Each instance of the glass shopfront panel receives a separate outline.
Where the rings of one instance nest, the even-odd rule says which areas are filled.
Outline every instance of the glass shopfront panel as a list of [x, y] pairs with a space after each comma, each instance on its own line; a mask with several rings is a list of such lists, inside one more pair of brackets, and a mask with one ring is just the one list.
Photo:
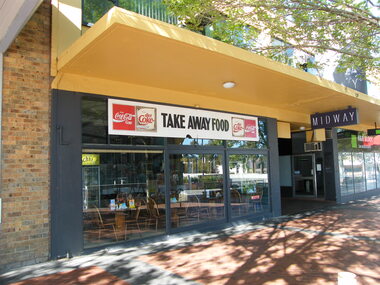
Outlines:
[[344, 195], [349, 195], [354, 194], [354, 176], [352, 162], [352, 158], [351, 153], [347, 152], [341, 152], [343, 153], [339, 153], [339, 163], [340, 177], [340, 181], [341, 195], [346, 196]]
[[266, 155], [256, 155], [232, 154], [229, 157], [229, 162], [230, 196], [232, 217], [238, 217], [264, 211], [265, 209], [269, 209], [269, 198], [268, 175], [268, 159]]
[[380, 136], [367, 136], [366, 134], [348, 130], [338, 129], [338, 144], [339, 166], [340, 179], [341, 195], [343, 196], [356, 194], [380, 188], [380, 155], [379, 151], [380, 147]]
[[[82, 154], [83, 235], [86, 248], [142, 238], [171, 232], [181, 228], [203, 224], [226, 221], [230, 218], [258, 214], [270, 210], [268, 182], [268, 157], [265, 153], [268, 148], [267, 121], [264, 117], [258, 119], [259, 141], [181, 138], [170, 138], [146, 136], [110, 135], [108, 129], [108, 110], [107, 97], [82, 96]], [[229, 180], [225, 180], [227, 176], [225, 167], [226, 153], [229, 159]], [[167, 172], [165, 173], [164, 160], [168, 151]], [[227, 153], [244, 151], [245, 155]], [[252, 154], [259, 149], [261, 154]], [[170, 197], [170, 201], [165, 201], [165, 197]], [[169, 184], [165, 187], [165, 178]]]
[[225, 201], [223, 187], [224, 183], [223, 176], [223, 156], [220, 154], [198, 154], [170, 154], [170, 196], [171, 218], [171, 226], [174, 228], [183, 227], [208, 222], [215, 220], [221, 220], [225, 218], [225, 208], [224, 203]]
[[122, 150], [118, 151], [112, 150], [84, 150], [82, 157], [83, 195], [84, 242], [86, 247], [96, 246], [125, 240], [129, 240], [154, 235], [165, 233], [165, 193], [164, 174], [163, 151], [155, 150]]
[[366, 184], [367, 190], [371, 190], [376, 189], [376, 180], [375, 161], [375, 153], [364, 153], [365, 164], [365, 168]]
[[376, 176], [377, 188], [380, 188], [380, 153], [378, 152], [376, 152], [375, 154], [375, 158], [376, 166], [375, 164]]
[[365, 177], [364, 172], [364, 164], [363, 153], [359, 152], [360, 153], [352, 153], [353, 168], [354, 180], [355, 193], [364, 192], [366, 191]]

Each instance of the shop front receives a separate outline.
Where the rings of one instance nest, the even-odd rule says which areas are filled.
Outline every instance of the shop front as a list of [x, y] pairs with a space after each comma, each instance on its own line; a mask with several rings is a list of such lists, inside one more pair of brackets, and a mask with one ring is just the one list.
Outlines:
[[337, 142], [338, 146], [340, 197], [340, 202], [345, 202], [369, 197], [372, 195], [378, 195], [378, 189], [380, 189], [380, 135], [368, 136], [367, 134], [343, 129], [339, 129]]
[[[53, 83], [51, 177], [51, 258], [81, 253], [87, 249], [156, 237], [187, 230], [222, 226], [235, 221], [254, 220], [281, 215], [281, 186], [296, 196], [340, 201], [337, 140], [335, 130], [333, 136], [316, 142], [323, 147], [323, 151], [305, 152], [305, 144], [316, 140], [308, 140], [305, 132], [297, 132], [301, 126], [310, 126], [310, 114], [342, 109], [349, 105], [368, 110], [361, 115], [361, 125], [350, 126], [359, 130], [367, 127], [374, 119], [378, 106], [364, 95], [304, 72], [186, 30], [117, 8], [113, 8], [57, 57]], [[286, 185], [280, 185], [280, 175], [286, 172]], [[286, 152], [281, 151], [286, 140]]]
[[[208, 228], [239, 220], [259, 220], [276, 215], [280, 210], [278, 185], [272, 183], [271, 176], [278, 175], [275, 166], [272, 171], [270, 156], [277, 157], [276, 123], [274, 119], [212, 110], [205, 110], [148, 102], [114, 99], [109, 97], [56, 90], [55, 95], [56, 153], [52, 169], [57, 179], [53, 181], [56, 191], [51, 194], [55, 204], [53, 220], [57, 226], [53, 232], [52, 246], [53, 256], [57, 257], [67, 254], [76, 254], [86, 249], [145, 239], [192, 229]], [[276, 166], [276, 158], [271, 163]]]

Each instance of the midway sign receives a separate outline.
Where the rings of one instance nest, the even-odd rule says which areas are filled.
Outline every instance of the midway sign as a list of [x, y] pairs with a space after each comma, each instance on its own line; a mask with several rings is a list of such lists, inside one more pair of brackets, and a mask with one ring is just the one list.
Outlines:
[[342, 126], [353, 125], [358, 124], [359, 120], [358, 119], [358, 113], [356, 108], [348, 108], [348, 109], [329, 112], [323, 113], [316, 113], [311, 115], [311, 125], [313, 129], [325, 128], [329, 128]]

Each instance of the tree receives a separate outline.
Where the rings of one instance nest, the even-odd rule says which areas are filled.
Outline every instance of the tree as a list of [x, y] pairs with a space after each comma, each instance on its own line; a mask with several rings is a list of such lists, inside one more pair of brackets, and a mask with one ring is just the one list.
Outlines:
[[[296, 65], [302, 69], [313, 67], [322, 69], [326, 63], [320, 55], [328, 53], [331, 60], [331, 52], [336, 55], [339, 71], [354, 70], [364, 71], [367, 77], [378, 83], [380, 78], [380, 17], [378, 17], [380, 5], [378, 0], [253, 0], [164, 0], [169, 10], [177, 16], [183, 26], [198, 32], [207, 32], [207, 29], [211, 30], [213, 37], [225, 42], [230, 43], [282, 62], [288, 63], [294, 53], [288, 51], [294, 51], [315, 56], [315, 62], [305, 58], [303, 63], [300, 58]], [[272, 40], [259, 39], [264, 34]]]

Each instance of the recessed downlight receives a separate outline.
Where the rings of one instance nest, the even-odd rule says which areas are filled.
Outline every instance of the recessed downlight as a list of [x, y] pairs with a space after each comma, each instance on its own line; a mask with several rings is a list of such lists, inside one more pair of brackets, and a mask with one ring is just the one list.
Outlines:
[[223, 87], [227, 89], [234, 88], [236, 85], [236, 83], [232, 81], [228, 81], [223, 83]]

